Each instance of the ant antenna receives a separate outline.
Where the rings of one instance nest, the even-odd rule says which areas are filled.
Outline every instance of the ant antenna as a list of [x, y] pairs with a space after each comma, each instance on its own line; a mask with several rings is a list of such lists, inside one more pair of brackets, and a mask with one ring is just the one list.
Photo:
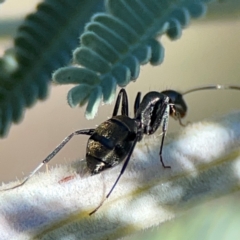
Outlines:
[[181, 94], [184, 95], [185, 95], [192, 92], [203, 90], [240, 90], [240, 86], [234, 85], [224, 85], [219, 84], [215, 85], [208, 85], [204, 86], [191, 89], [186, 91]]

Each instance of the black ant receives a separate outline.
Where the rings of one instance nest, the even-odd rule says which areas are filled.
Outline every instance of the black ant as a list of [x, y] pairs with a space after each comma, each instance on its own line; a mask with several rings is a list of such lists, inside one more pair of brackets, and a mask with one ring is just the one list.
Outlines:
[[[90, 136], [86, 149], [86, 161], [88, 169], [92, 175], [99, 173], [107, 168], [111, 168], [119, 163], [124, 162], [121, 170], [115, 182], [105, 198], [96, 209], [91, 212], [90, 215], [96, 212], [101, 207], [104, 202], [111, 194], [125, 170], [128, 164], [137, 142], [141, 141], [144, 135], [152, 135], [161, 125], [162, 131], [162, 137], [159, 154], [161, 163], [164, 168], [171, 168], [165, 165], [162, 158], [162, 152], [164, 140], [167, 131], [169, 115], [175, 117], [182, 126], [181, 118], [183, 118], [187, 111], [187, 106], [182, 96], [195, 91], [215, 89], [231, 89], [240, 90], [240, 86], [224, 85], [211, 85], [192, 89], [182, 93], [177, 92], [172, 90], [168, 90], [161, 92], [152, 91], [147, 93], [141, 101], [141, 94], [139, 91], [137, 94], [134, 105], [134, 118], [129, 118], [128, 105], [129, 105], [126, 90], [122, 88], [118, 94], [113, 113], [111, 118], [102, 123], [96, 129], [88, 129], [78, 130], [72, 133], [63, 140], [41, 163], [34, 171], [19, 184], [13, 187], [4, 190], [14, 189], [26, 183], [41, 167], [49, 162], [70, 140], [73, 136], [82, 134]], [[121, 115], [117, 115], [121, 103]]]

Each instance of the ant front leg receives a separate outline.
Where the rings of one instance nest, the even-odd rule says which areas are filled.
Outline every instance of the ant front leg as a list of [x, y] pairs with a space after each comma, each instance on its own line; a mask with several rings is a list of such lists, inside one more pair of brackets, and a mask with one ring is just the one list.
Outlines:
[[162, 164], [163, 167], [166, 168], [171, 168], [171, 166], [166, 166], [163, 161], [162, 155], [162, 151], [165, 137], [166, 133], [165, 131], [162, 135], [162, 139], [160, 147], [160, 153], [159, 151], [160, 160]]
[[167, 132], [168, 123], [169, 119], [169, 105], [172, 106], [169, 104], [166, 109], [163, 116], [162, 123], [162, 138], [160, 148], [159, 154], [161, 163], [163, 164], [161, 165], [165, 168], [171, 168], [171, 166], [166, 166], [163, 161], [162, 155], [162, 151], [165, 137]]

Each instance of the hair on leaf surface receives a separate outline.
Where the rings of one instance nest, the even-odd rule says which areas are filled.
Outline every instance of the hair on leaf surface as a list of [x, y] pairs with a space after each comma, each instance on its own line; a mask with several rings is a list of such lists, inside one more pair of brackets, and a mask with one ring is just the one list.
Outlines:
[[[181, 35], [182, 29], [188, 26], [190, 19], [202, 16], [206, 11], [206, 3], [211, 1], [201, 0], [194, 1], [186, 0], [152, 0], [148, 1], [140, 0], [129, 1], [125, 0], [116, 1], [108, 0], [105, 3], [107, 12], [94, 14], [90, 22], [86, 24], [84, 31], [80, 38], [80, 46], [73, 51], [73, 62], [75, 65], [58, 69], [53, 75], [53, 79], [56, 83], [65, 84], [82, 84], [91, 86], [91, 90], [87, 93], [80, 87], [71, 89], [68, 94], [68, 102], [71, 107], [81, 106], [88, 101], [87, 109], [85, 114], [88, 119], [94, 117], [100, 103], [100, 98], [105, 103], [111, 103], [115, 96], [116, 86], [124, 87], [132, 81], [136, 80], [139, 75], [141, 65], [149, 63], [153, 65], [158, 65], [163, 62], [164, 54], [164, 49], [161, 43], [156, 39], [165, 33], [172, 41], [178, 39]], [[92, 92], [97, 92], [98, 96], [96, 97]], [[76, 96], [78, 96], [78, 102]]]

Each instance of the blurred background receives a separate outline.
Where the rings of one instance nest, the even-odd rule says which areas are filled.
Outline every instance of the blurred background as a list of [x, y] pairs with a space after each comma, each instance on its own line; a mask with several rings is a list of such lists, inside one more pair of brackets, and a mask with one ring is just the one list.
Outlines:
[[[152, 90], [162, 91], [168, 89], [183, 91], [191, 88], [208, 84], [240, 84], [240, 8], [237, 0], [219, 2], [216, 12], [213, 7], [203, 19], [192, 21], [189, 27], [183, 31], [183, 35], [179, 40], [172, 42], [164, 36], [161, 41], [165, 48], [165, 58], [162, 65], [153, 67], [148, 64], [141, 67], [140, 77], [126, 87], [129, 96], [131, 113], [135, 97], [138, 91], [145, 93]], [[84, 115], [84, 108], [71, 109], [68, 105], [66, 99], [67, 93], [71, 86], [52, 86], [49, 97], [45, 102], [39, 102], [26, 111], [24, 119], [20, 124], [12, 126], [6, 139], [0, 139], [0, 181], [5, 182], [11, 181], [29, 174], [66, 136], [75, 130], [85, 128], [92, 128], [104, 121], [111, 116], [114, 104], [101, 106], [97, 115], [94, 120], [85, 120]], [[240, 108], [240, 91], [201, 91], [187, 95], [185, 99], [188, 105], [189, 111], [184, 121], [200, 121], [205, 118], [224, 114]], [[0, 50], [1, 56], [12, 44], [12, 39], [17, 28], [26, 14], [33, 12], [39, 0], [22, 0], [20, 4], [13, 0], [6, 0], [0, 7]], [[50, 166], [84, 158], [87, 140], [87, 136], [77, 136], [50, 162]], [[180, 125], [171, 119], [168, 132], [178, 131]]]

